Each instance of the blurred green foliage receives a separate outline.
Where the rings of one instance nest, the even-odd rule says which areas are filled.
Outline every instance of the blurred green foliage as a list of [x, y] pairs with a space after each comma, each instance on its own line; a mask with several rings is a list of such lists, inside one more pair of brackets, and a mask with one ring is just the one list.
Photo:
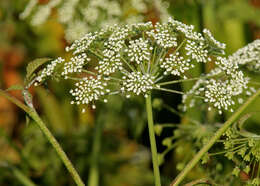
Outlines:
[[[95, 112], [89, 108], [84, 114], [80, 113], [81, 108], [77, 108], [71, 105], [69, 96], [64, 94], [64, 90], [70, 88], [71, 84], [62, 84], [51, 80], [48, 84], [49, 90], [45, 89], [44, 85], [40, 88], [31, 90], [35, 100], [35, 105], [50, 128], [76, 167], [85, 182], [89, 180], [89, 173], [93, 158], [94, 140], [98, 140], [100, 147], [95, 155], [99, 172], [100, 185], [117, 186], [149, 186], [153, 184], [153, 178], [149, 148], [149, 144], [147, 132], [144, 100], [137, 98], [125, 101], [119, 97], [111, 97], [106, 105], [100, 104]], [[73, 182], [55, 153], [33, 121], [26, 122], [23, 113], [5, 100], [0, 97], [0, 186], [30, 185], [32, 181], [37, 185], [73, 185]], [[13, 84], [22, 84], [25, 74], [27, 62], [37, 57], [50, 57], [65, 56], [63, 51], [66, 44], [64, 40], [64, 32], [62, 26], [53, 18], [39, 27], [31, 27], [26, 22], [19, 20], [19, 16], [28, 1], [22, 0], [0, 0], [0, 87], [4, 89]], [[255, 38], [260, 38], [260, 1], [232, 0], [168, 0], [170, 7], [170, 14], [177, 19], [185, 23], [195, 25], [196, 29], [201, 30], [205, 27], [211, 30], [218, 40], [227, 44], [228, 54], [230, 54]], [[185, 164], [196, 153], [203, 143], [203, 139], [197, 140], [197, 136], [201, 136], [201, 130], [211, 130], [205, 132], [205, 136], [210, 135], [218, 126], [223, 121], [230, 116], [226, 113], [222, 118], [211, 112], [202, 112], [196, 108], [181, 115], [174, 113], [167, 108], [162, 107], [155, 110], [155, 122], [160, 123], [179, 123], [180, 127], [166, 130], [158, 129], [158, 147], [160, 154], [174, 145], [174, 150], [168, 152], [162, 159], [161, 173], [163, 185], [168, 185]], [[204, 165], [198, 165], [189, 175], [188, 180], [199, 179], [205, 177], [212, 181], [213, 185], [244, 185], [243, 178], [230, 176], [235, 164], [224, 157], [216, 156]], [[154, 95], [163, 99], [161, 103], [166, 103], [174, 109], [178, 109], [177, 105], [182, 101], [175, 95]], [[254, 114], [246, 123], [253, 130], [259, 130], [260, 114]], [[248, 112], [259, 112], [260, 98], [256, 103], [249, 108]], [[99, 139], [95, 138], [95, 129], [99, 122], [103, 124]], [[209, 70], [210, 66], [203, 66], [194, 70], [193, 75]], [[195, 120], [200, 123], [199, 128], [191, 128], [190, 120]], [[247, 72], [255, 81], [259, 81], [259, 74]], [[13, 94], [21, 99], [21, 95], [13, 90]], [[187, 89], [190, 85], [181, 85], [180, 88]], [[216, 144], [214, 149], [221, 149], [221, 145]], [[205, 128], [204, 124], [212, 124]]]

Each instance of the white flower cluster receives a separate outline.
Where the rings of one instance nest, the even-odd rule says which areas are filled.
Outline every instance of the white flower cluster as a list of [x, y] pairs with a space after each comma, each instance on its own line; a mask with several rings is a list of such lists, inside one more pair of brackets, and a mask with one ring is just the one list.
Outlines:
[[256, 40], [244, 47], [238, 50], [229, 57], [229, 59], [230, 61], [238, 63], [240, 65], [247, 65], [250, 69], [258, 71], [260, 70], [260, 40], [258, 39]]
[[125, 91], [127, 93], [126, 97], [128, 98], [132, 95], [129, 94], [132, 93], [135, 95], [137, 95], [144, 94], [144, 98], [148, 96], [148, 92], [153, 89], [155, 85], [154, 84], [155, 77], [154, 77], [149, 74], [143, 74], [140, 72], [132, 72], [126, 75], [128, 76], [122, 76], [123, 82], [121, 90], [124, 94]]
[[[116, 25], [108, 27], [97, 32], [88, 33], [80, 39], [76, 40], [67, 50], [72, 52], [73, 56], [70, 60], [62, 65], [61, 77], [67, 79], [71, 79], [79, 81], [71, 92], [76, 104], [95, 104], [95, 101], [102, 99], [107, 95], [118, 94], [123, 94], [128, 98], [133, 95], [137, 96], [140, 95], [147, 97], [153, 89], [178, 93], [180, 92], [161, 87], [170, 84], [169, 82], [163, 82], [165, 76], [172, 75], [181, 77], [187, 82], [187, 72], [194, 67], [198, 63], [205, 63], [211, 61], [211, 56], [216, 54], [210, 52], [210, 49], [223, 49], [225, 46], [217, 42], [212, 36], [209, 31], [205, 31], [206, 39], [200, 34], [193, 31], [193, 26], [186, 25], [170, 18], [167, 23], [157, 23], [155, 29], [150, 22], [120, 26]], [[190, 78], [194, 80], [199, 79], [190, 90], [183, 95], [183, 103], [187, 103], [185, 108], [195, 106], [195, 98], [200, 97], [212, 107], [218, 109], [220, 113], [224, 110], [228, 110], [232, 111], [232, 106], [237, 102], [241, 102], [239, 96], [246, 90], [249, 79], [240, 71], [238, 63], [230, 58], [216, 57], [215, 68], [209, 73], [199, 78]], [[56, 65], [60, 63], [61, 59], [52, 63], [44, 69], [38, 78], [39, 82], [45, 78], [46, 74], [51, 75]], [[84, 69], [86, 63], [90, 64], [91, 70]], [[91, 77], [82, 78], [88, 75], [86, 74], [91, 74]]]
[[58, 10], [59, 20], [62, 23], [68, 23], [72, 21], [73, 19], [73, 17], [75, 13], [77, 4], [79, 3], [79, 0], [64, 0], [62, 5], [60, 6]]
[[216, 48], [217, 47], [224, 50], [226, 48], [226, 44], [222, 43], [218, 41], [212, 36], [211, 32], [207, 29], [203, 29], [203, 32], [205, 36], [209, 41], [210, 42], [212, 42], [215, 46], [216, 44]]
[[78, 73], [82, 72], [83, 67], [89, 60], [90, 62], [90, 57], [89, 59], [85, 53], [82, 54], [77, 56], [72, 57], [70, 60], [71, 61], [65, 62], [63, 69], [63, 72], [60, 74], [65, 77], [66, 80], [68, 78], [68, 74], [73, 73]]
[[86, 23], [78, 20], [73, 21], [69, 22], [66, 28], [65, 33], [65, 37], [68, 42], [73, 42], [75, 39], [80, 38], [84, 36], [88, 30], [88, 27]]
[[120, 54], [112, 50], [107, 49], [103, 52], [104, 54], [104, 58], [101, 60], [99, 60], [98, 65], [95, 69], [98, 70], [99, 73], [107, 76], [113, 73], [118, 69], [122, 70], [122, 65], [123, 65], [120, 59]]
[[[50, 1], [47, 5], [41, 5], [39, 6], [37, 11], [34, 16], [33, 16], [31, 20], [31, 24], [35, 26], [43, 24], [48, 18], [50, 16], [52, 9], [58, 5], [61, 1], [62, 0], [54, 0]], [[24, 17], [26, 16], [21, 16]]]
[[63, 58], [60, 57], [52, 61], [51, 62], [51, 63], [46, 66], [38, 75], [35, 80], [35, 81], [34, 85], [36, 86], [43, 81], [48, 77], [51, 77], [55, 71], [55, 67], [59, 66], [57, 65], [60, 64], [65, 61]]
[[[80, 38], [89, 31], [94, 31], [102, 27], [107, 26], [111, 26], [115, 24], [126, 23], [134, 23], [146, 20], [147, 14], [152, 8], [157, 11], [162, 21], [169, 17], [167, 12], [168, 4], [160, 0], [131, 0], [127, 1], [115, 0], [90, 0], [86, 2], [85, 0], [51, 0], [44, 4], [40, 4], [35, 0], [30, 0], [24, 10], [20, 15], [20, 19], [30, 19], [32, 25], [35, 26], [43, 24], [51, 15], [54, 8], [57, 10], [58, 16], [58, 21], [64, 25], [65, 31], [65, 37], [67, 41], [71, 43], [73, 41]], [[73, 26], [77, 27], [77, 31], [72, 31]]]
[[[107, 88], [107, 83], [99, 76], [98, 76], [95, 78], [91, 76], [87, 78], [83, 78], [82, 81], [79, 82], [75, 84], [76, 88], [70, 90], [71, 95], [75, 97], [75, 101], [71, 101], [71, 104], [78, 104], [76, 105], [83, 104], [87, 104], [92, 103], [92, 107], [94, 110], [95, 106], [94, 101], [98, 100], [102, 97], [103, 97], [111, 91]], [[107, 99], [103, 99], [105, 103], [106, 101], [107, 103]]]
[[184, 57], [179, 55], [181, 54], [178, 52], [174, 53], [176, 54], [170, 54], [169, 57], [168, 57], [163, 60], [164, 59], [160, 59], [161, 63], [161, 68], [165, 69], [165, 70], [164, 74], [166, 75], [170, 73], [170, 74], [178, 76], [181, 76], [185, 71], [189, 70], [189, 69], [194, 67], [193, 63], [192, 65], [190, 59], [184, 59]]
[[[193, 86], [192, 91], [189, 91], [183, 98], [183, 102], [187, 101], [188, 95], [202, 95], [206, 98], [204, 101], [210, 104], [208, 108], [209, 110], [213, 107], [219, 110], [219, 114], [222, 114], [222, 110], [228, 110], [233, 112], [232, 106], [237, 103], [241, 103], [241, 99], [240, 95], [241, 95], [248, 90], [248, 86], [249, 78], [245, 77], [242, 71], [240, 71], [237, 64], [227, 58], [222, 57], [218, 57], [215, 63], [217, 67], [213, 70], [207, 76], [208, 78], [201, 79], [197, 81], [197, 83]], [[216, 78], [219, 76], [220, 78]]]
[[[209, 102], [209, 103], [213, 104], [214, 107], [218, 109], [220, 114], [222, 113], [222, 109], [228, 110], [231, 106], [235, 104], [235, 103], [232, 98], [233, 94], [233, 91], [230, 85], [230, 82], [228, 81], [218, 81], [214, 79], [210, 79], [209, 81], [206, 81], [206, 85], [205, 98], [206, 96], [205, 102]], [[233, 112], [232, 107], [230, 111]]]
[[211, 61], [211, 59], [208, 54], [208, 50], [204, 48], [206, 48], [206, 47], [203, 42], [199, 42], [188, 40], [187, 41], [187, 45], [186, 43], [185, 50], [188, 52], [186, 53], [189, 57], [190, 55], [192, 59], [198, 61], [196, 62], [201, 62], [206, 63], [210, 61]]
[[141, 64], [141, 63], [149, 61], [151, 56], [151, 52], [153, 49], [153, 47], [149, 47], [149, 45], [148, 40], [144, 40], [143, 38], [138, 38], [140, 39], [132, 40], [131, 39], [130, 44], [128, 49], [125, 49], [125, 52], [128, 53], [128, 57], [130, 57], [130, 61], [132, 62], [136, 62], [137, 64]]
[[192, 25], [187, 25], [183, 23], [178, 21], [171, 18], [169, 18], [168, 22], [173, 28], [175, 30], [185, 35], [186, 38], [192, 40], [200, 41], [204, 41], [204, 38], [203, 38], [201, 33], [198, 33], [194, 31], [194, 26]]
[[177, 45], [177, 38], [174, 34], [170, 29], [168, 26], [168, 24], [163, 24], [157, 23], [155, 26], [155, 30], [152, 30], [146, 33], [149, 35], [149, 36], [154, 38], [156, 42], [160, 47], [167, 48], [176, 47]]
[[89, 32], [91, 33], [89, 33], [85, 35], [81, 38], [79, 40], [75, 40], [73, 44], [69, 47], [66, 47], [66, 51], [68, 52], [74, 50], [73, 54], [76, 54], [84, 52], [89, 48], [92, 43], [97, 37], [98, 35], [95, 33]]

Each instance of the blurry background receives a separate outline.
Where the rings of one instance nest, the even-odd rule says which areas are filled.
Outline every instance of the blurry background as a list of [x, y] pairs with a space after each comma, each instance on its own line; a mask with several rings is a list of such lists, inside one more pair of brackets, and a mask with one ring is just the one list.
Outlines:
[[[116, 95], [105, 105], [98, 105], [96, 110], [89, 109], [83, 114], [79, 111], [83, 108], [78, 108], [70, 104], [70, 98], [67, 92], [71, 85], [54, 81], [48, 81], [48, 85], [36, 88], [30, 90], [34, 97], [34, 103], [41, 116], [62, 146], [86, 183], [96, 179], [98, 174], [99, 185], [110, 186], [148, 186], [153, 185], [153, 177], [146, 120], [144, 101], [141, 97], [133, 100], [125, 100]], [[54, 151], [32, 120], [27, 119], [22, 111], [2, 97], [0, 97], [0, 186], [6, 186], [27, 185], [31, 184], [42, 185], [73, 185], [73, 181]], [[21, 20], [20, 15], [24, 10], [29, 1], [23, 0], [0, 0], [0, 88], [5, 89], [15, 84], [23, 84], [26, 66], [31, 60], [41, 57], [51, 57], [66, 56], [64, 49], [69, 43], [66, 39], [66, 30], [68, 26], [58, 21], [56, 8], [52, 9], [50, 15], [43, 24], [32, 26], [29, 19]], [[207, 27], [211, 31], [216, 39], [227, 44], [227, 53], [230, 54], [255, 39], [260, 37], [260, 0], [170, 0], [161, 2], [166, 6], [160, 7], [151, 5], [150, 0], [146, 0], [147, 9], [139, 12], [137, 7], [128, 7], [138, 17], [140, 12], [141, 20], [157, 22], [162, 16], [160, 8], [168, 7], [166, 13], [178, 20], [188, 24], [193, 24], [198, 32]], [[161, 172], [163, 185], [168, 185], [182, 167], [178, 160], [189, 159], [195, 151], [187, 145], [183, 152], [189, 156], [184, 157], [174, 150], [167, 154], [161, 168]], [[165, 108], [155, 109], [155, 123], [186, 123]], [[154, 97], [159, 98], [173, 108], [178, 109], [177, 105], [182, 102], [179, 95], [154, 93]], [[165, 148], [162, 144], [163, 139], [172, 135], [173, 130], [165, 130], [158, 138], [158, 151], [163, 152]], [[207, 170], [200, 167], [189, 174], [190, 180], [205, 177]], [[205, 120], [202, 114], [192, 110], [185, 114], [201, 122]], [[19, 91], [11, 91], [13, 95], [22, 101], [22, 97]], [[254, 116], [251, 121], [259, 124], [260, 116]], [[49, 0], [38, 0], [39, 5], [47, 5]], [[198, 71], [206, 70], [211, 67], [204, 67]], [[232, 167], [232, 162], [223, 161]], [[137, 4], [141, 1], [132, 1]], [[225, 120], [225, 116], [219, 120]], [[239, 182], [234, 182], [239, 186]]]

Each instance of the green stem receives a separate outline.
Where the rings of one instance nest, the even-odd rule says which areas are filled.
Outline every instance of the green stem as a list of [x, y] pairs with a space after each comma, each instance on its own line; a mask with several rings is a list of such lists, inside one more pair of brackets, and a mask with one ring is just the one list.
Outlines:
[[51, 133], [39, 116], [35, 110], [35, 109], [32, 108], [27, 106], [23, 103], [14, 97], [10, 96], [9, 94], [2, 90], [0, 90], [0, 95], [4, 97], [22, 109], [33, 119], [41, 130], [45, 135], [48, 140], [54, 148], [56, 151], [58, 155], [63, 162], [69, 172], [73, 178], [75, 182], [78, 186], [83, 186], [85, 185], [81, 179], [75, 168], [73, 166], [71, 162], [68, 158], [66, 154], [61, 147], [55, 138]]
[[103, 125], [101, 121], [97, 121], [95, 128], [95, 133], [93, 138], [93, 142], [92, 153], [90, 171], [88, 181], [88, 186], [98, 186], [99, 184], [99, 178], [98, 161], [98, 155], [100, 151], [101, 144], [101, 140]]
[[146, 106], [148, 122], [148, 126], [149, 132], [150, 142], [152, 154], [152, 158], [153, 166], [155, 181], [155, 186], [161, 186], [160, 177], [157, 152], [156, 143], [154, 129], [153, 116], [152, 111], [151, 96], [150, 93], [146, 99]]
[[18, 169], [14, 167], [10, 168], [12, 169], [13, 176], [14, 175], [21, 183], [22, 184], [25, 186], [36, 186], [36, 184], [34, 183], [27, 177]]
[[208, 142], [195, 156], [186, 166], [182, 171], [171, 184], [170, 186], [175, 186], [179, 185], [189, 172], [199, 161], [203, 156], [215, 143], [230, 126], [237, 120], [242, 113], [260, 94], [260, 88], [256, 93], [249, 98], [236, 112], [226, 121], [223, 125]]

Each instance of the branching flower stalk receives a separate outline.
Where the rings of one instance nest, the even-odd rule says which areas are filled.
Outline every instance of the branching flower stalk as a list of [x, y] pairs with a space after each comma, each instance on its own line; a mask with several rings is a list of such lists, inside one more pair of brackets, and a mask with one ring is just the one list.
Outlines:
[[249, 98], [236, 112], [226, 121], [223, 125], [215, 134], [207, 143], [194, 157], [186, 166], [182, 171], [171, 184], [171, 186], [176, 186], [180, 184], [189, 172], [200, 160], [203, 156], [216, 142], [225, 132], [239, 117], [249, 106], [249, 105], [257, 99], [260, 95], [260, 88], [256, 93]]
[[[151, 104], [150, 105], [152, 91], [165, 91], [183, 95], [183, 100], [184, 110], [195, 105], [197, 100], [204, 101], [207, 105], [209, 109], [217, 109], [221, 115], [222, 110], [233, 111], [233, 106], [238, 102], [239, 98], [247, 87], [249, 79], [238, 69], [238, 64], [233, 62], [227, 58], [223, 57], [225, 45], [215, 40], [209, 31], [205, 28], [202, 34], [195, 31], [193, 26], [184, 24], [171, 18], [167, 22], [154, 25], [150, 22], [120, 26], [116, 25], [107, 27], [96, 32], [91, 32], [82, 37], [66, 48], [66, 51], [71, 53], [72, 57], [67, 61], [61, 58], [54, 59], [44, 68], [36, 73], [36, 77], [29, 83], [37, 86], [43, 83], [46, 79], [51, 78], [71, 81], [75, 87], [69, 91], [73, 98], [71, 104], [82, 105], [91, 105], [92, 109], [96, 109], [96, 102], [101, 100], [105, 103], [109, 101], [109, 96], [119, 94], [127, 98], [135, 96], [142, 96], [146, 99], [148, 123], [151, 146], [155, 180], [156, 186], [160, 186], [160, 180], [157, 153], [153, 127]], [[207, 74], [201, 77], [188, 77], [188, 72], [198, 64], [203, 63], [213, 62], [215, 58], [215, 68]], [[187, 92], [167, 88], [167, 85], [173, 83], [173, 81], [165, 81], [166, 77], [173, 77], [175, 82], [195, 81], [194, 87]], [[85, 112], [84, 108], [81, 112]]]

